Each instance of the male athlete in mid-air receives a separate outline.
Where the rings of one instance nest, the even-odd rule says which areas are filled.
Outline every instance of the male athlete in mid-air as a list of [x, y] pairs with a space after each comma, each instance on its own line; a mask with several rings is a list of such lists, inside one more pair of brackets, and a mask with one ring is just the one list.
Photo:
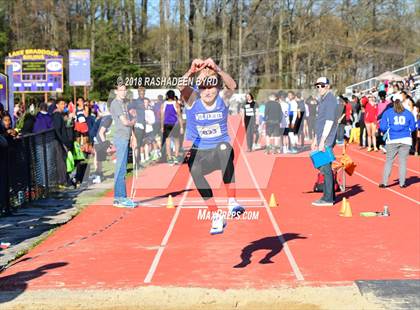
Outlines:
[[237, 203], [236, 197], [234, 170], [234, 152], [230, 142], [227, 125], [229, 112], [228, 101], [223, 99], [220, 93], [222, 83], [224, 83], [225, 89], [224, 93], [230, 92], [236, 88], [236, 84], [232, 77], [217, 66], [211, 58], [205, 60], [195, 59], [183, 78], [189, 79], [196, 76], [196, 84], [193, 88], [188, 86], [179, 88], [184, 101], [187, 122], [186, 129], [186, 139], [193, 142], [188, 163], [191, 175], [200, 194], [205, 201], [209, 211], [213, 212], [212, 224], [210, 234], [222, 234], [227, 220], [219, 213], [211, 188], [204, 176], [216, 170], [221, 170], [228, 197], [229, 212], [231, 216], [238, 216], [246, 210]]

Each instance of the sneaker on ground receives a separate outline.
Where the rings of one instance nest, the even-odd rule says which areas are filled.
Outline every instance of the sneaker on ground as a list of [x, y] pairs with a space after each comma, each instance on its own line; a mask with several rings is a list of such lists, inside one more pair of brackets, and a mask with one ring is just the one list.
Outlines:
[[59, 184], [58, 187], [58, 189], [63, 190], [65, 190], [69, 188], [69, 186], [64, 184]]
[[227, 224], [226, 220], [222, 215], [218, 213], [214, 213], [214, 215], [212, 221], [212, 225], [210, 230], [210, 234], [213, 235], [217, 234], [221, 234], [224, 232], [224, 228], [225, 228]]
[[1, 242], [0, 244], [0, 248], [2, 249], [6, 249], [10, 247], [11, 245], [11, 243], [7, 242]]
[[317, 200], [313, 202], [312, 203], [313, 206], [333, 206], [334, 204], [333, 202], [329, 202], [322, 200], [324, 199], [320, 199], [318, 200]]
[[126, 198], [124, 198], [120, 200], [114, 200], [113, 206], [115, 207], [124, 208], [136, 208], [137, 206], [137, 204], [130, 199]]
[[175, 156], [173, 156], [172, 159], [173, 164], [177, 165], [178, 163], [179, 165], [179, 161], [177, 157]]

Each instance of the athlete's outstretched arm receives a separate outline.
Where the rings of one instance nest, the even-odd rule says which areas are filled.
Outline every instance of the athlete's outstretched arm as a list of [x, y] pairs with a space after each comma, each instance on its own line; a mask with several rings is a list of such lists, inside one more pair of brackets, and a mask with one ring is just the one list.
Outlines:
[[[204, 61], [200, 59], [194, 59], [189, 69], [184, 75], [182, 78], [183, 81], [187, 81], [197, 72], [204, 68]], [[195, 98], [194, 99], [195, 95], [191, 96], [193, 93], [194, 95], [194, 90], [188, 85], [179, 85], [179, 89], [181, 93], [181, 97], [188, 106], [192, 106], [191, 105]]]
[[204, 67], [208, 67], [212, 69], [219, 74], [222, 79], [224, 83], [225, 87], [231, 90], [235, 90], [237, 86], [236, 82], [233, 79], [229, 74], [225, 72], [218, 66], [215, 63], [212, 58], [209, 58], [204, 61]]

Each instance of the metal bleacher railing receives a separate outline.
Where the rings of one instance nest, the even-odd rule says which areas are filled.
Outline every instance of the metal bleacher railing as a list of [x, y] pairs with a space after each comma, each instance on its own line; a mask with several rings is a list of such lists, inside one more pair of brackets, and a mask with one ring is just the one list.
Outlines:
[[58, 186], [57, 181], [57, 168], [56, 164], [55, 153], [57, 142], [53, 129], [34, 134], [28, 134], [17, 138], [9, 142], [6, 152], [4, 168], [1, 172], [1, 177], [7, 178], [6, 182], [1, 182], [7, 184], [8, 190], [2, 191], [7, 196], [0, 199], [0, 214], [9, 213], [14, 209], [28, 202], [44, 197]]
[[[373, 88], [377, 86], [379, 82], [377, 78], [379, 77], [377, 76], [372, 78], [347, 86], [345, 90], [346, 94], [350, 94], [353, 93], [353, 90], [357, 90], [360, 93], [364, 93], [369, 91]], [[404, 77], [408, 76], [408, 75], [412, 74], [416, 76], [420, 74], [419, 69], [420, 71], [420, 60], [418, 60], [418, 61], [410, 65], [391, 71], [392, 72], [401, 76]]]

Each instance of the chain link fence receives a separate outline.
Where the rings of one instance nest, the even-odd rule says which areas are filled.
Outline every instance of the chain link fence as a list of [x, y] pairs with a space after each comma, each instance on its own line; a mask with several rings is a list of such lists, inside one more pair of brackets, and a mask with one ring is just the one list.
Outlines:
[[57, 178], [57, 168], [55, 154], [55, 148], [58, 143], [53, 129], [34, 134], [28, 134], [13, 140], [9, 140], [9, 144], [2, 158], [2, 165], [1, 178], [5, 178], [1, 184], [8, 188], [1, 191], [5, 197], [0, 198], [0, 208], [1, 214], [9, 213], [13, 210], [26, 203], [37, 199], [46, 197], [49, 192], [56, 189], [58, 185]]

